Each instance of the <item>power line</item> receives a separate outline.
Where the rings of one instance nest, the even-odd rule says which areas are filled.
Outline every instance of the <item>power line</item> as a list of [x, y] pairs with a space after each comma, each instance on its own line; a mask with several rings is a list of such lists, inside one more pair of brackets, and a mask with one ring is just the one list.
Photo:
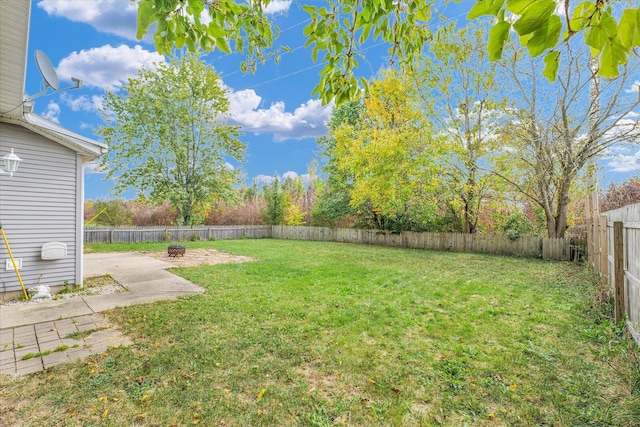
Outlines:
[[242, 90], [252, 89], [258, 87], [292, 76], [312, 69], [317, 68], [323, 65], [322, 63], [318, 63], [309, 67], [292, 72], [264, 82], [259, 83], [249, 86]]
[[[279, 36], [286, 32], [294, 28], [309, 22], [311, 21], [311, 17], [307, 19], [294, 24], [279, 32]], [[219, 57], [212, 60], [212, 64], [224, 59], [228, 58], [230, 55], [234, 55], [242, 52], [238, 51], [235, 51], [230, 54], [227, 54], [219, 56]], [[304, 46], [305, 45], [303, 45], [293, 50], [296, 50]]]
[[[248, 86], [243, 89], [239, 89], [239, 91], [244, 90], [251, 89], [275, 82], [288, 77], [298, 74], [323, 66], [324, 64], [320, 62], [308, 67], [303, 68], [269, 80]], [[369, 50], [384, 44], [387, 42], [380, 42], [363, 49], [363, 53]], [[235, 71], [225, 76], [224, 74], [222, 77], [227, 77], [238, 73], [241, 71]]]

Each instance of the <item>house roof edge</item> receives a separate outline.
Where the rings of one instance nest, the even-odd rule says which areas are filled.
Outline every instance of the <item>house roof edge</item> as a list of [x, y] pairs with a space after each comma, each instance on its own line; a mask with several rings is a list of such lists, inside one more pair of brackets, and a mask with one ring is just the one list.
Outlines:
[[30, 130], [48, 139], [58, 143], [77, 152], [82, 155], [84, 162], [91, 162], [107, 152], [108, 148], [105, 144], [78, 134], [67, 129], [60, 125], [34, 113], [28, 113], [21, 117], [0, 115], [0, 122], [15, 124]]

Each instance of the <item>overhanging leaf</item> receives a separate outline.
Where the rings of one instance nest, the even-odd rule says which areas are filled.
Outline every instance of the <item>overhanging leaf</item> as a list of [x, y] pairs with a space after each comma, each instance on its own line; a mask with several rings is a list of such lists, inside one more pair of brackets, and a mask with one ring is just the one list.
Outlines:
[[549, 20], [555, 9], [555, 0], [537, 0], [526, 9], [519, 19], [513, 24], [514, 29], [521, 35], [531, 33], [535, 31], [545, 24], [545, 22]]
[[488, 15], [497, 16], [499, 12], [504, 6], [505, 0], [477, 0], [476, 4], [473, 6], [467, 16], [467, 19], [471, 20], [483, 16]]
[[517, 15], [521, 15], [524, 13], [525, 9], [532, 5], [537, 0], [507, 0], [506, 5], [506, 9], [511, 12]]
[[619, 66], [627, 61], [627, 50], [614, 39], [606, 43], [603, 48], [600, 57], [600, 65], [599, 74], [604, 77], [614, 78], [619, 75]]
[[200, 0], [188, 0], [187, 12], [195, 17], [199, 18], [201, 13], [204, 9], [204, 3]]
[[627, 9], [622, 14], [618, 30], [618, 34], [621, 45], [628, 48], [640, 45], [640, 12], [633, 9]]
[[503, 21], [496, 24], [492, 27], [490, 31], [488, 44], [489, 60], [497, 60], [501, 58], [504, 47], [504, 45], [508, 39], [511, 26], [507, 21]]
[[225, 36], [225, 32], [224, 28], [220, 27], [215, 21], [213, 21], [207, 26], [207, 31], [212, 37], [217, 38], [221, 38]]
[[607, 40], [607, 36], [600, 26], [589, 26], [585, 28], [584, 33], [585, 44], [594, 49], [597, 53], [602, 49], [605, 44]]
[[215, 38], [216, 46], [223, 52], [228, 54], [231, 53], [231, 49], [228, 41], [226, 38], [222, 37], [223, 38]]
[[148, 0], [141, 0], [138, 5], [137, 24], [137, 32], [136, 37], [140, 40], [146, 33], [148, 28], [155, 19], [154, 13], [153, 2]]
[[574, 11], [573, 16], [570, 21], [571, 29], [574, 31], [579, 31], [583, 29], [588, 24], [590, 19], [593, 15], [595, 11], [595, 4], [590, 1], [586, 1], [577, 5]]
[[552, 82], [555, 81], [557, 74], [559, 65], [559, 61], [560, 53], [557, 51], [552, 51], [545, 55], [544, 61], [545, 67], [543, 74], [548, 80]]
[[552, 15], [546, 23], [533, 33], [531, 38], [528, 41], [526, 45], [531, 56], [534, 57], [538, 56], [546, 50], [554, 47], [558, 42], [562, 29], [562, 23], [560, 17], [556, 15]]

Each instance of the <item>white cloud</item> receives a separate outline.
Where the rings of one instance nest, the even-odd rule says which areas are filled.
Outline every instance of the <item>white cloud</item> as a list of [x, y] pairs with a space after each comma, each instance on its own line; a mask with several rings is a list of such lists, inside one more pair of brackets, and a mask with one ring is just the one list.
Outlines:
[[[310, 174], [304, 174], [300, 175], [294, 171], [286, 171], [282, 176], [278, 175], [278, 178], [281, 184], [288, 178], [294, 179], [299, 178], [303, 181], [302, 182], [305, 187], [309, 184], [310, 180]], [[260, 174], [253, 179], [259, 185], [270, 185], [275, 181], [275, 176]]]
[[103, 100], [101, 96], [94, 95], [90, 97], [84, 95], [79, 97], [75, 98], [70, 95], [66, 93], [60, 95], [60, 100], [66, 105], [74, 112], [83, 111], [87, 111], [91, 112], [100, 110], [102, 107], [102, 102]]
[[310, 100], [296, 108], [293, 112], [286, 112], [284, 102], [277, 102], [272, 104], [267, 108], [260, 108], [262, 99], [253, 89], [236, 92], [230, 91], [228, 95], [230, 103], [229, 113], [231, 117], [231, 121], [241, 126], [245, 131], [259, 134], [274, 133], [274, 141], [283, 141], [289, 139], [315, 138], [323, 135], [328, 131], [326, 125], [331, 116], [333, 105], [323, 106], [320, 100]]
[[274, 176], [272, 176], [260, 174], [254, 178], [254, 181], [259, 185], [270, 185], [275, 180]]
[[296, 172], [292, 171], [288, 171], [283, 174], [282, 179], [285, 180], [289, 178], [294, 179], [298, 177], [298, 175]]
[[84, 173], [87, 174], [102, 174], [106, 173], [106, 172], [100, 169], [100, 164], [98, 163], [93, 162], [91, 163], [86, 163], [84, 166]]
[[264, 13], [268, 15], [283, 14], [287, 13], [292, 3], [292, 0], [272, 0], [264, 11]]
[[38, 7], [42, 9], [48, 14], [52, 16], [62, 17], [71, 21], [85, 23], [90, 25], [100, 32], [112, 34], [131, 40], [136, 40], [137, 24], [137, 2], [124, 0], [93, 0], [89, 1], [49, 0], [42, 0], [37, 3]]
[[[608, 140], [610, 142], [618, 142], [621, 147], [627, 146], [626, 142], [638, 141], [640, 137], [640, 114], [633, 111], [631, 111], [618, 121], [617, 124], [613, 125], [603, 133], [603, 139]], [[586, 135], [584, 135], [585, 139]]]
[[634, 82], [629, 89], [625, 89], [625, 92], [628, 93], [635, 93], [639, 92], [640, 88], [640, 80], [635, 80]]
[[602, 155], [602, 160], [606, 162], [605, 168], [610, 171], [615, 172], [629, 172], [640, 171], [640, 146], [637, 144], [628, 143], [626, 144], [617, 144], [608, 148]]
[[133, 48], [125, 45], [114, 47], [109, 44], [99, 47], [72, 53], [68, 56], [61, 60], [56, 70], [60, 79], [70, 81], [71, 76], [81, 79], [84, 85], [90, 87], [115, 90], [128, 80], [127, 78], [137, 76], [138, 70], [143, 67], [147, 69], [155, 69], [154, 63], [164, 62], [163, 56], [145, 49], [138, 45]]
[[607, 168], [614, 172], [640, 172], [640, 149], [634, 153], [630, 154], [618, 154], [611, 157], [607, 165]]
[[310, 180], [310, 175], [308, 174], [304, 174], [300, 175], [293, 171], [288, 171], [283, 174], [282, 179], [285, 180], [288, 178], [295, 179], [300, 178], [302, 182], [302, 183], [305, 187], [309, 184]]
[[59, 104], [53, 101], [50, 101], [47, 106], [45, 111], [42, 115], [42, 116], [51, 121], [57, 123], [59, 123], [59, 118], [61, 110]]

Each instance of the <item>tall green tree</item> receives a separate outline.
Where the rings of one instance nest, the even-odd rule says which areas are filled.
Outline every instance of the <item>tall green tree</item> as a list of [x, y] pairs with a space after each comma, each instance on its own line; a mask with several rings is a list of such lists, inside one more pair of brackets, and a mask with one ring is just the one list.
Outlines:
[[112, 199], [110, 200], [96, 200], [93, 205], [94, 210], [93, 223], [97, 225], [122, 226], [131, 225], [132, 221], [133, 213], [125, 204], [125, 201], [121, 199]]
[[[360, 99], [355, 72], [369, 40], [382, 40], [388, 44], [391, 61], [410, 67], [416, 57], [433, 38], [428, 25], [434, 12], [438, 13], [434, 0], [380, 0], [374, 1], [352, 0], [328, 0], [321, 5], [302, 4], [302, 9], [309, 13], [310, 21], [304, 32], [314, 60], [320, 56], [323, 67], [315, 91], [325, 103]], [[640, 46], [640, 7], [632, 3], [625, 7], [621, 1], [585, 0], [579, 2], [564, 0], [559, 8], [557, 0], [476, 0], [468, 15], [469, 20], [489, 15], [493, 21], [487, 46], [493, 60], [499, 58], [513, 28], [532, 56], [545, 55], [545, 75], [550, 79], [554, 79], [558, 71], [561, 44], [579, 34], [584, 34], [584, 42], [599, 59], [602, 76], [617, 76], [618, 67], [625, 64], [633, 49]], [[242, 67], [247, 70], [253, 70], [258, 62], [263, 62], [270, 54], [278, 59], [278, 51], [269, 51], [280, 32], [265, 13], [270, 0], [138, 0], [138, 38], [142, 38], [152, 25], [156, 24], [154, 37], [156, 49], [161, 53], [168, 54], [174, 46], [186, 46], [193, 51], [199, 46], [206, 51], [217, 49], [227, 53], [234, 51], [247, 53], [247, 60]], [[612, 8], [611, 4], [624, 6]]]
[[118, 91], [109, 91], [104, 95], [102, 114], [105, 124], [96, 131], [110, 147], [109, 156], [102, 157], [102, 167], [108, 171], [105, 179], [115, 178], [114, 193], [121, 193], [132, 188], [139, 194], [145, 194], [157, 205], [168, 199], [179, 212], [179, 223], [191, 225], [202, 220], [198, 214], [205, 204], [215, 198], [228, 200], [235, 195], [234, 187], [239, 181], [239, 171], [229, 166], [229, 161], [242, 162], [246, 147], [238, 138], [240, 128], [227, 124], [225, 116], [229, 106], [225, 91], [221, 86], [218, 74], [195, 54], [187, 54], [181, 57], [172, 57], [169, 63], [158, 64], [155, 70], [142, 70]]
[[291, 203], [291, 202], [277, 174], [271, 184], [265, 184], [263, 188], [263, 194], [266, 204], [262, 213], [263, 219], [268, 225], [284, 225], [287, 211]]
[[318, 138], [316, 142], [320, 149], [319, 154], [323, 162], [322, 171], [326, 179], [319, 192], [313, 210], [313, 221], [314, 225], [331, 226], [340, 223], [356, 213], [350, 204], [351, 199], [350, 194], [354, 178], [346, 172], [338, 168], [336, 146], [337, 142], [333, 135], [335, 131], [344, 125], [358, 127], [364, 107], [364, 103], [351, 101], [343, 104], [334, 109], [328, 124], [329, 131], [327, 135]]
[[496, 63], [489, 62], [485, 47], [487, 26], [472, 23], [463, 29], [451, 25], [441, 28], [436, 38], [432, 41], [416, 76], [416, 87], [422, 100], [422, 107], [436, 127], [446, 147], [444, 156], [447, 166], [444, 171], [447, 205], [459, 224], [459, 232], [476, 233], [481, 209], [489, 197], [496, 197], [495, 179], [486, 167], [497, 146], [496, 130], [502, 121], [500, 108], [504, 103], [499, 94], [500, 86], [496, 71]]

